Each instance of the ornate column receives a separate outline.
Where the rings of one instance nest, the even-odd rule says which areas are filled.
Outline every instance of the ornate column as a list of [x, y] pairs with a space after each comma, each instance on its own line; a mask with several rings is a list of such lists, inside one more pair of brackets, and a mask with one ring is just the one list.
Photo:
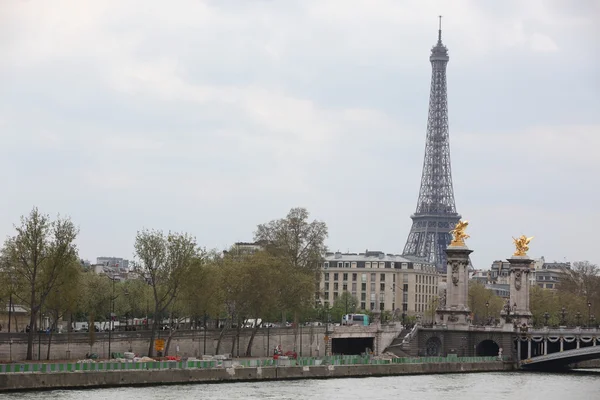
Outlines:
[[468, 318], [470, 311], [468, 304], [468, 273], [469, 255], [473, 252], [465, 244], [464, 239], [470, 237], [464, 233], [469, 222], [460, 220], [452, 232], [454, 238], [446, 250], [447, 260], [447, 285], [445, 293], [440, 299], [439, 305], [436, 311], [436, 320], [437, 324], [446, 325], [462, 326], [466, 329], [469, 325]]
[[529, 305], [530, 300], [529, 295], [530, 288], [529, 277], [534, 261], [527, 256], [528, 244], [534, 238], [528, 238], [524, 235], [517, 239], [514, 239], [516, 250], [512, 257], [508, 259], [510, 266], [510, 292], [509, 307], [502, 311], [501, 314], [506, 323], [511, 322], [516, 326], [523, 327], [530, 327], [532, 324], [532, 316]]
[[560, 340], [560, 352], [563, 352], [564, 350], [564, 339], [561, 335]]

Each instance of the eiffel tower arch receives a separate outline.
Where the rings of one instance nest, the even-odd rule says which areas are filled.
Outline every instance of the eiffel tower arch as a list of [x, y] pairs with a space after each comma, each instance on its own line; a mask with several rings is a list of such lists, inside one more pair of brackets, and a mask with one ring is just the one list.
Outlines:
[[442, 42], [441, 16], [437, 44], [432, 48], [430, 59], [432, 71], [425, 151], [419, 195], [415, 213], [411, 217], [413, 223], [404, 248], [403, 255], [435, 264], [439, 271], [445, 272], [446, 267], [446, 257], [445, 250], [452, 238], [450, 232], [454, 227], [461, 217], [456, 210], [452, 180], [449, 135], [446, 69], [449, 60], [448, 51]]

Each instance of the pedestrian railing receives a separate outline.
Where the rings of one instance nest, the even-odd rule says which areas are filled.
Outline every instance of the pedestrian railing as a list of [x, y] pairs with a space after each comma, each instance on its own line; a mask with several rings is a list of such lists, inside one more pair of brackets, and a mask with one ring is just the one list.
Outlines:
[[508, 357], [458, 357], [454, 356], [442, 357], [410, 357], [386, 359], [379, 359], [368, 356], [329, 356], [320, 358], [312, 357], [301, 357], [297, 359], [284, 359], [216, 360], [134, 362], [116, 362], [108, 361], [65, 363], [28, 363], [0, 364], [0, 373], [43, 373], [76, 372], [130, 371], [149, 370], [187, 369], [234, 368], [267, 367], [309, 366], [330, 365], [339, 366], [362, 365], [411, 364], [430, 363], [466, 363], [508, 361]]

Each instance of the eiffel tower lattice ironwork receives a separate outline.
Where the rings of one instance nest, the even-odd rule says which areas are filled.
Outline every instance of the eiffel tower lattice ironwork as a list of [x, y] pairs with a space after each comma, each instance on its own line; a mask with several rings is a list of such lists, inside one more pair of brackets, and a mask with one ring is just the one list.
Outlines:
[[411, 217], [413, 223], [403, 253], [406, 256], [434, 263], [439, 270], [444, 271], [446, 267], [446, 257], [445, 250], [452, 238], [450, 232], [461, 217], [456, 210], [452, 181], [449, 136], [447, 97], [446, 69], [449, 59], [447, 48], [443, 45], [441, 37], [441, 15], [437, 44], [432, 48], [430, 59], [432, 67], [432, 72], [425, 152], [419, 196], [416, 211]]

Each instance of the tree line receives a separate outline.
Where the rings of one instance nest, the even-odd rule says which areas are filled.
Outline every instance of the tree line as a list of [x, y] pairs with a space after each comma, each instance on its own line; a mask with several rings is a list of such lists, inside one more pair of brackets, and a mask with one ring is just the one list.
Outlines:
[[[165, 354], [181, 322], [206, 329], [208, 320], [221, 329], [217, 350], [226, 331], [233, 328], [238, 336], [245, 320], [264, 321], [292, 321], [297, 322], [314, 317], [320, 267], [328, 233], [326, 223], [316, 220], [310, 221], [308, 210], [295, 207], [283, 218], [258, 225], [254, 235], [254, 241], [262, 246], [260, 251], [248, 251], [234, 246], [228, 251], [207, 250], [199, 245], [191, 234], [145, 229], [137, 232], [134, 243], [134, 261], [129, 280], [119, 281], [114, 276], [98, 275], [82, 267], [76, 243], [79, 230], [70, 219], [59, 216], [54, 220], [34, 207], [15, 227], [15, 235], [6, 239], [0, 253], [0, 301], [7, 305], [9, 300], [30, 310], [27, 359], [32, 360], [35, 330], [40, 329], [42, 314], [49, 319], [52, 333], [60, 321], [69, 321], [68, 330], [72, 329], [74, 321], [88, 321], [90, 346], [95, 342], [95, 323], [115, 318], [148, 318], [150, 334], [148, 356], [154, 355], [154, 340], [164, 318], [171, 321]], [[254, 323], [252, 339], [261, 324]], [[251, 339], [245, 352], [249, 356], [252, 343]]]

